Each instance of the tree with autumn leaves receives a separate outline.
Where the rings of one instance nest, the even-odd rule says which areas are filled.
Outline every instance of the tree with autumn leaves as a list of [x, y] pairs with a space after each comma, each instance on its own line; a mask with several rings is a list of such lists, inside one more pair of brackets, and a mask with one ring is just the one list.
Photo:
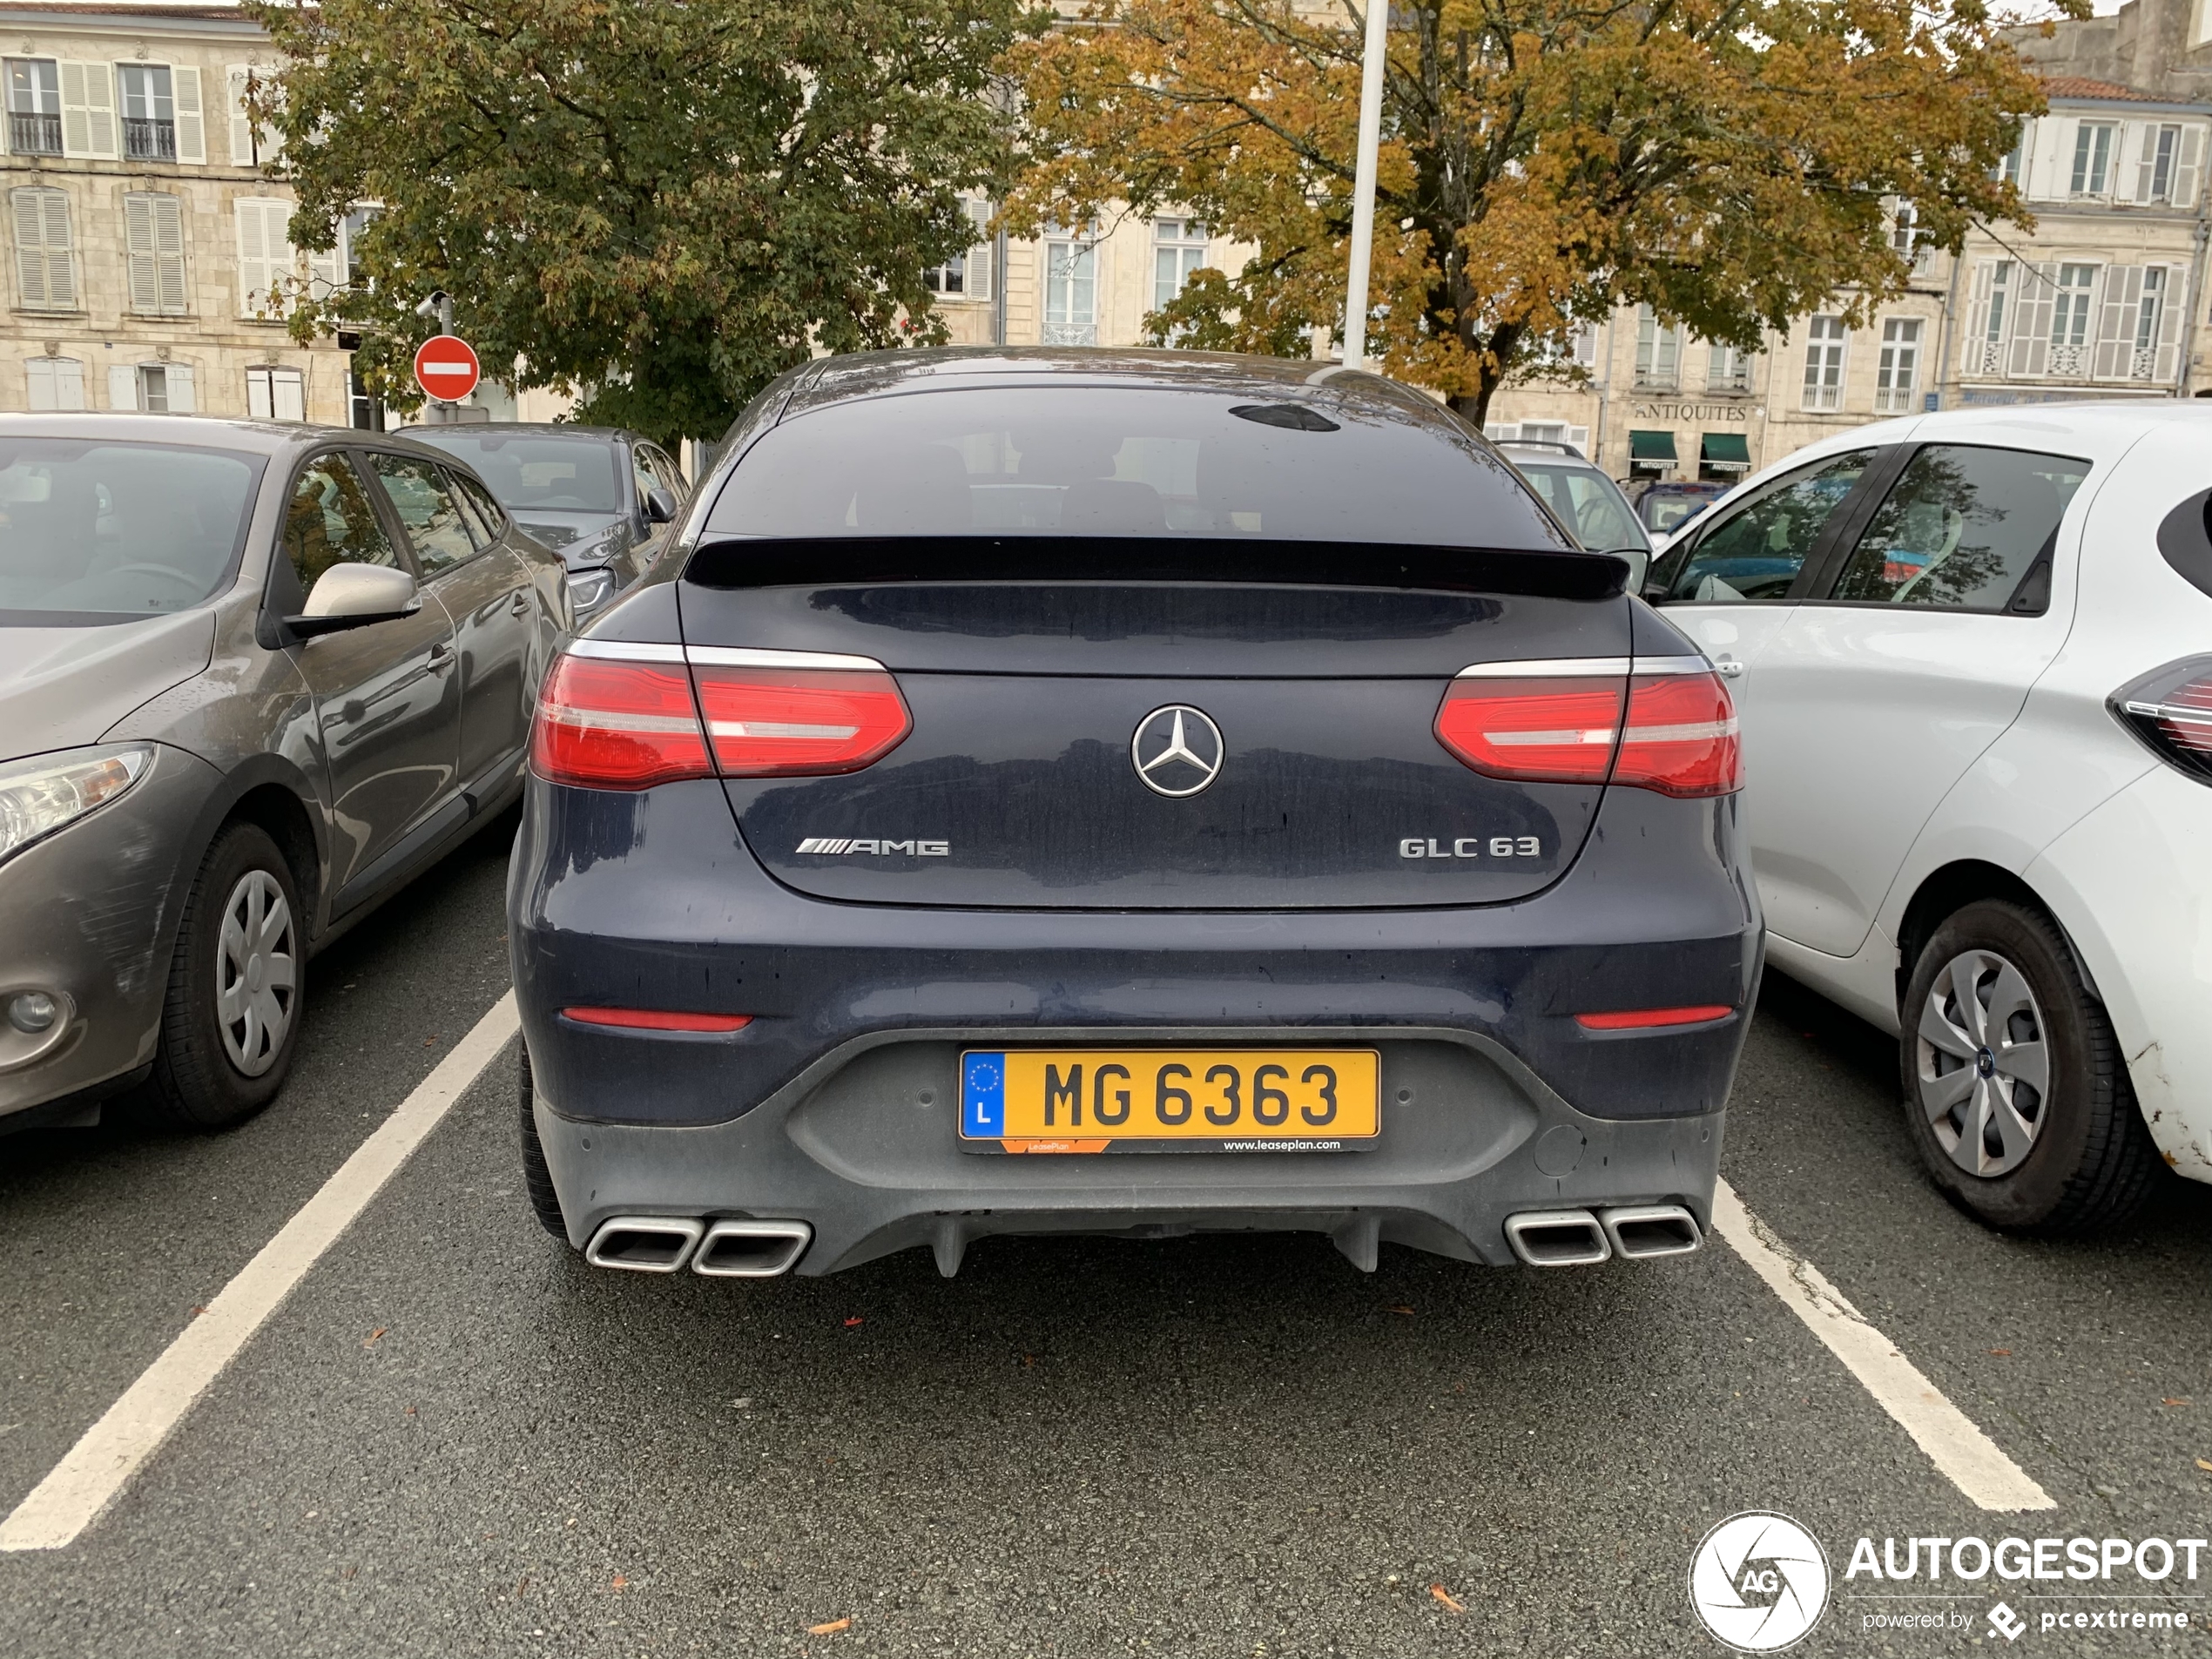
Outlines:
[[[1392, 10], [1367, 348], [1393, 375], [1435, 389], [1477, 422], [1507, 376], [1548, 371], [1572, 328], [1635, 303], [1714, 341], [1756, 350], [1764, 329], [1834, 303], [1855, 323], [1905, 282], [1911, 261], [1888, 234], [1898, 201], [1912, 205], [1921, 240], [1956, 251], [1976, 220], [2026, 220], [2016, 190], [1995, 172], [2043, 95], [1981, 0], [1404, 0]], [[1096, 0], [1079, 20], [1012, 48], [1008, 63], [1026, 92], [1028, 153], [1004, 218], [1016, 233], [1172, 207], [1258, 251], [1239, 272], [1203, 271], [1151, 324], [1158, 337], [1196, 347], [1305, 356], [1312, 328], [1341, 329], [1364, 21], [1351, 0]]]

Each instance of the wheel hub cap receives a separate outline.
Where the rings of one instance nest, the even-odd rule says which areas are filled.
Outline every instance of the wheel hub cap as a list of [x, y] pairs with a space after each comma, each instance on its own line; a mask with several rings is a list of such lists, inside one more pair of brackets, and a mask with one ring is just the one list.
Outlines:
[[233, 887], [225, 905], [217, 948], [215, 1012], [225, 1049], [232, 1064], [247, 1077], [262, 1076], [277, 1062], [296, 1012], [297, 953], [293, 919], [282, 889], [266, 870], [249, 870]]
[[1919, 1015], [1914, 1040], [1918, 1102], [1938, 1142], [1960, 1169], [1979, 1178], [1997, 1178], [2019, 1167], [2031, 1153], [2047, 1118], [2049, 1062], [2040, 1005], [2020, 969], [1994, 952], [1975, 949], [1955, 955], [1938, 974]]

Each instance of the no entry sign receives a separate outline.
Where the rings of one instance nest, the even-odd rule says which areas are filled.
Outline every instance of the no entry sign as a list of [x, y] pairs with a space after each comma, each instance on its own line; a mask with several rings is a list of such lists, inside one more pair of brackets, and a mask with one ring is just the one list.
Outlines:
[[442, 334], [432, 337], [419, 348], [415, 357], [415, 374], [419, 385], [431, 398], [455, 402], [468, 396], [478, 384], [481, 370], [475, 350], [456, 335]]

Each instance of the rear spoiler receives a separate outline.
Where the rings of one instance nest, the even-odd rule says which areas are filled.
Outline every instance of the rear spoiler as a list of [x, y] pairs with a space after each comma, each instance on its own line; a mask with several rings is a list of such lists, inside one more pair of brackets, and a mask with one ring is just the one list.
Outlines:
[[1614, 555], [1575, 551], [1185, 536], [1069, 537], [1042, 534], [955, 537], [712, 538], [691, 552], [681, 578], [698, 586], [725, 590], [803, 586], [970, 583], [977, 582], [1244, 584], [1395, 589], [1596, 601], [1622, 594], [1630, 566]]

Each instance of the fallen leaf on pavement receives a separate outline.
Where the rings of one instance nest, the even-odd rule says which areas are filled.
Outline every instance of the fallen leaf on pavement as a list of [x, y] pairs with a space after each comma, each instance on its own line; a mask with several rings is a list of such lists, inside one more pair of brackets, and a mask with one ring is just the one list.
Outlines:
[[610, 1588], [616, 1593], [619, 1594], [628, 1587], [629, 1581], [625, 1575], [617, 1575], [612, 1579]]
[[863, 1316], [853, 1316], [846, 1318], [843, 1323], [845, 1328], [848, 1329], [859, 1326], [864, 1323]]
[[2198, 1458], [2195, 1460], [2196, 1467], [2201, 1470], [2212, 1473], [2212, 1461], [2202, 1458]]
[[836, 1620], [807, 1627], [807, 1633], [815, 1635], [823, 1635], [838, 1633], [850, 1628], [851, 1621], [849, 1617], [842, 1617]]
[[2189, 1406], [2192, 1402], [2188, 1398], [2166, 1398], [2161, 1400], [2162, 1405], [2168, 1407], [2185, 1406]]
[[1464, 1605], [1447, 1591], [1440, 1582], [1428, 1587], [1431, 1596], [1455, 1614], [1464, 1614], [1466, 1610]]
[[203, 1305], [194, 1305], [191, 1310], [191, 1316], [197, 1317], [206, 1313], [206, 1308]]
[[1414, 1316], [1415, 1311], [1413, 1307], [1406, 1305], [1394, 1305], [1386, 1310], [1393, 1313], [1406, 1316]]
[[378, 1327], [363, 1341], [362, 1345], [365, 1348], [373, 1345], [387, 1331], [388, 1327]]
[[1995, 1357], [2012, 1357], [2012, 1351], [2007, 1348], [1993, 1348], [1988, 1351], [1989, 1354]]

